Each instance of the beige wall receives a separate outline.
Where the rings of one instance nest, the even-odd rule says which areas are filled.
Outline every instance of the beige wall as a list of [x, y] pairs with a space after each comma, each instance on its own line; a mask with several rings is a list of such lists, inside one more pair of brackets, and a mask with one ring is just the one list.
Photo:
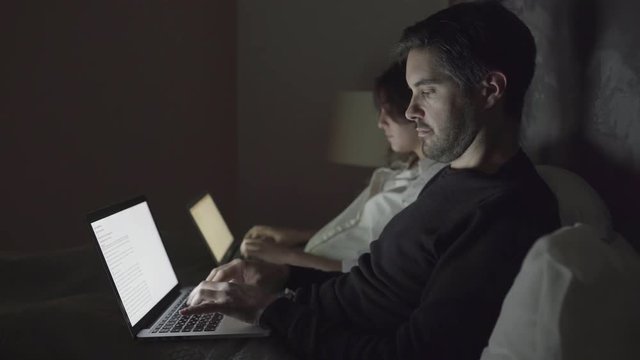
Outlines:
[[370, 170], [331, 165], [325, 160], [328, 126], [332, 100], [338, 90], [369, 90], [374, 77], [389, 63], [391, 46], [399, 39], [402, 29], [445, 6], [446, 1], [403, 0], [356, 0], [352, 1], [336, 0], [319, 1], [275, 0], [267, 1], [239, 0], [238, 8], [238, 103], [240, 231], [254, 223], [317, 226], [328, 220], [363, 188]]
[[38, 4], [16, 0], [3, 4], [1, 24], [7, 40], [2, 42], [2, 88], [0, 158], [3, 191], [0, 233], [0, 250], [49, 250], [91, 243], [83, 217], [88, 211], [137, 194], [147, 194], [162, 231], [167, 234], [169, 254], [180, 257], [181, 249], [201, 246], [186, 211], [186, 203], [200, 190], [211, 189], [225, 213], [233, 214], [235, 202], [237, 137], [235, 116], [236, 10], [234, 2], [220, 1], [158, 2], [104, 1], [43, 1]]

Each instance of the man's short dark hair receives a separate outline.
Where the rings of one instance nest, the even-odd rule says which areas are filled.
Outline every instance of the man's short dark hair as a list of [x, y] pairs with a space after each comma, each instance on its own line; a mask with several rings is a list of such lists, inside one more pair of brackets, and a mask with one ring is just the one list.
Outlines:
[[397, 48], [397, 53], [401, 59], [405, 59], [411, 49], [426, 48], [437, 50], [440, 64], [444, 70], [454, 78], [464, 91], [469, 91], [480, 83], [490, 71], [499, 71], [505, 74], [507, 81], [505, 96], [505, 111], [518, 119], [521, 117], [525, 94], [531, 82], [535, 67], [536, 48], [534, 39], [528, 27], [514, 14], [497, 1], [482, 1], [478, 2], [463, 3], [449, 7], [405, 29]]

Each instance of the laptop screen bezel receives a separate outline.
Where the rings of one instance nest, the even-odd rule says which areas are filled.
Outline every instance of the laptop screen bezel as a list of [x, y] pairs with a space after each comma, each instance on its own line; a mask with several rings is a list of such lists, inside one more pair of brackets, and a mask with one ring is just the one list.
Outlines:
[[[105, 258], [91, 224], [97, 221], [134, 206], [146, 202], [155, 224], [155, 218], [148, 201], [145, 196], [139, 196], [132, 199], [112, 205], [102, 209], [92, 212], [87, 215], [87, 223], [90, 234], [97, 249], [99, 257], [104, 268], [114, 293], [117, 302], [131, 335], [135, 338], [140, 331], [150, 326], [152, 321], [155, 321], [161, 314], [178, 296], [180, 287], [179, 280], [174, 287], [144, 316], [139, 320], [135, 326], [132, 326], [113, 279]], [[162, 246], [167, 252], [161, 237], [160, 239]], [[171, 263], [171, 267], [175, 276], [175, 271]]]

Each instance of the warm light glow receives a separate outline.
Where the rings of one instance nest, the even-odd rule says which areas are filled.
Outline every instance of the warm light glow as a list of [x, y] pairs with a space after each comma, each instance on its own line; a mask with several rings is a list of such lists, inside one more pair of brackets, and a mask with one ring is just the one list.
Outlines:
[[344, 91], [337, 94], [333, 116], [330, 124], [328, 157], [331, 162], [343, 164], [370, 167], [384, 166], [388, 145], [381, 130], [377, 128], [377, 122], [378, 114], [374, 105], [371, 91]]

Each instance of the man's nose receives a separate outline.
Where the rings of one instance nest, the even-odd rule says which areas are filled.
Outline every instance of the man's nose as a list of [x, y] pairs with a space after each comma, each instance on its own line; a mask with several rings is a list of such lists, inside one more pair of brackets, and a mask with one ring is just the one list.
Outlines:
[[424, 112], [417, 106], [415, 105], [413, 101], [412, 101], [407, 108], [405, 112], [405, 117], [409, 120], [415, 123], [416, 123], [424, 116]]

